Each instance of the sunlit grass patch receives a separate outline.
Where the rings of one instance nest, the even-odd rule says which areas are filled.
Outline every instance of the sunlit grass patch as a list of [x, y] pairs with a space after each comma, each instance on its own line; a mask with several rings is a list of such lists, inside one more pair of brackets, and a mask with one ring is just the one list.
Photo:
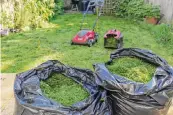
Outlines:
[[0, 66], [2, 71], [7, 69], [11, 66], [15, 66], [16, 65], [12, 65], [16, 62], [13, 60], [5, 60], [7, 61], [2, 61], [1, 66]]

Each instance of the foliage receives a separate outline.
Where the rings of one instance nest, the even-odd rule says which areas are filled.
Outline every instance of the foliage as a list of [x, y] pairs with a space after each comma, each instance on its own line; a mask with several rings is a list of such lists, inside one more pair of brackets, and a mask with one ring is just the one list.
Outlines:
[[144, 8], [145, 10], [144, 16], [147, 17], [154, 17], [159, 19], [160, 17], [160, 10], [159, 6], [155, 6], [150, 4], [145, 4]]
[[61, 74], [55, 74], [50, 77], [50, 78], [45, 81], [41, 81], [41, 82], [40, 86], [43, 92], [47, 97], [56, 101], [66, 106], [70, 106], [75, 103], [83, 100], [89, 96], [88, 92], [85, 90], [84, 90], [82, 86], [77, 83], [73, 80]]
[[115, 11], [115, 15], [118, 17], [129, 18], [141, 20], [145, 17], [154, 17], [159, 18], [160, 16], [160, 10], [158, 6], [156, 6], [149, 4], [144, 3], [144, 0], [116, 0], [114, 8]]
[[15, 5], [15, 14], [14, 18], [15, 28], [22, 28], [26, 26], [31, 26], [29, 27], [34, 28], [42, 27], [45, 25], [43, 25], [45, 21], [48, 21], [49, 17], [53, 15], [53, 11], [52, 10], [54, 6], [54, 1], [52, 0], [22, 0], [24, 1], [18, 2], [16, 0]]
[[8, 27], [12, 28], [14, 26], [13, 19], [14, 15], [12, 14], [11, 5], [12, 7], [11, 3], [12, 5], [11, 1], [12, 3], [12, 0], [9, 0], [9, 1], [11, 4], [8, 4], [6, 0], [2, 1], [1, 2], [2, 5], [1, 5], [0, 20], [0, 24], [4, 26], [2, 27], [6, 27], [8, 24]]
[[112, 73], [120, 75], [125, 77], [129, 79], [137, 82], [141, 82], [146, 83], [151, 80], [151, 79], [154, 74], [155, 68], [156, 70], [155, 66], [138, 59], [134, 58], [122, 58], [114, 60], [112, 65], [108, 66], [108, 68]]
[[132, 0], [127, 4], [129, 5], [125, 7], [127, 7], [127, 14], [129, 18], [136, 19], [143, 19], [145, 16], [144, 1], [142, 0]]
[[129, 2], [133, 0], [115, 0], [114, 7], [113, 9], [115, 10], [115, 15], [118, 17], [124, 17], [122, 18], [127, 17], [128, 13], [127, 12], [127, 8], [125, 7], [127, 7]]
[[63, 12], [64, 2], [64, 0], [55, 0], [55, 6], [54, 11], [56, 15], [61, 14], [63, 14], [64, 10]]
[[[27, 27], [32, 28], [44, 27], [44, 25], [54, 13], [53, 11], [54, 7], [54, 0], [16, 0], [12, 1], [7, 1], [9, 2], [14, 5], [13, 6], [11, 9], [13, 9], [12, 15], [8, 15], [7, 13], [8, 9], [3, 9], [2, 13], [3, 15], [3, 17], [1, 19], [2, 23], [4, 26], [12, 28], [12, 27], [20, 29]], [[9, 23], [10, 22], [12, 23]]]
[[[13, 27], [13, 21], [11, 20], [13, 20], [12, 16], [9, 15], [9, 17], [5, 12], [1, 12], [0, 15], [0, 23], [6, 26], [6, 25], [10, 25], [7, 27], [11, 27], [9, 28]], [[4, 21], [4, 19], [5, 19], [5, 20]]]

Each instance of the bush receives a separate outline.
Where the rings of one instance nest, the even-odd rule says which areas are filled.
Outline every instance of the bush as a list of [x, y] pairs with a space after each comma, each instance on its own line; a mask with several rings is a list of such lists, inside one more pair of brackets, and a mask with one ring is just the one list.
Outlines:
[[146, 17], [154, 17], [159, 19], [160, 17], [160, 10], [159, 6], [154, 6], [150, 4], [145, 4], [144, 9], [145, 10], [144, 15]]
[[119, 17], [125, 18], [129, 18], [137, 20], [143, 20], [144, 17], [152, 17], [159, 18], [160, 16], [160, 10], [158, 6], [154, 6], [150, 4], [146, 4], [145, 5], [144, 0], [116, 0], [114, 8], [115, 12], [115, 15]]
[[113, 37], [109, 38], [106, 38], [106, 42], [105, 47], [112, 47], [113, 48], [117, 46], [118, 42], [118, 40]]
[[45, 25], [41, 25], [46, 21], [48, 21], [49, 17], [51, 17], [53, 15], [54, 1], [52, 0], [33, 0], [27, 1], [29, 0], [24, 0], [19, 2], [15, 1], [14, 12], [15, 12], [14, 21], [14, 25], [15, 23], [14, 27], [16, 28], [20, 28], [20, 29], [25, 27], [26, 26], [30, 26], [31, 28], [35, 28], [42, 27]]
[[130, 18], [135, 19], [143, 19], [145, 17], [145, 13], [146, 11], [144, 7], [144, 1], [142, 0], [132, 0], [127, 4], [129, 5], [125, 8], [127, 8], [127, 14], [128, 12], [127, 16]]
[[64, 0], [55, 0], [55, 6], [54, 11], [56, 15], [61, 14], [63, 14], [64, 10], [63, 11], [64, 5]]
[[[2, 8], [2, 12], [0, 14], [1, 18], [0, 20], [2, 23], [4, 27], [22, 29], [27, 27], [28, 28], [37, 28], [44, 27], [44, 26], [50, 18], [51, 17], [56, 13], [62, 12], [61, 9], [62, 11], [63, 0], [58, 0], [58, 1], [55, 5], [55, 1], [53, 0], [14, 0], [10, 0], [2, 3], [2, 4], [7, 4], [6, 2], [11, 5], [7, 6], [9, 5], [5, 6]], [[9, 9], [8, 7], [9, 7], [11, 8]]]

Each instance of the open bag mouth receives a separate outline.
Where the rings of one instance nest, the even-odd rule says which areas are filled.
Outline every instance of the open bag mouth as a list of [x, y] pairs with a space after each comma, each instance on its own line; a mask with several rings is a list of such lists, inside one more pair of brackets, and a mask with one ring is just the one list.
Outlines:
[[[18, 74], [15, 81], [14, 86], [14, 91], [16, 102], [16, 106], [14, 115], [37, 115], [44, 114], [77, 115], [82, 115], [84, 114], [91, 115], [137, 115], [140, 113], [143, 115], [166, 115], [171, 103], [173, 95], [173, 68], [162, 58], [158, 56], [150, 51], [136, 48], [124, 48], [113, 51], [110, 56], [110, 60], [106, 63], [94, 64], [94, 72], [88, 69], [83, 69], [72, 67], [65, 65], [57, 60], [50, 60], [46, 62], [31, 70]], [[40, 88], [40, 81], [48, 79], [52, 73], [56, 73], [61, 74], [72, 79], [83, 86], [89, 93], [89, 97], [82, 101], [75, 103], [71, 106], [65, 106], [46, 97]], [[112, 61], [118, 58], [122, 58], [123, 57], [136, 57], [158, 66], [151, 81], [147, 83], [140, 83], [132, 81], [116, 74], [112, 74], [107, 68]]]
[[[107, 98], [112, 109], [114, 115], [146, 115], [166, 115], [168, 110], [171, 105], [173, 94], [173, 68], [162, 58], [158, 56], [150, 51], [136, 48], [125, 48], [121, 49], [118, 49], [111, 53], [109, 62], [103, 63], [94, 64], [95, 73], [97, 74], [96, 79], [95, 79], [97, 84], [102, 87], [107, 91]], [[117, 74], [113, 74], [109, 71], [107, 67], [111, 64], [113, 64], [113, 60], [115, 60], [119, 58], [123, 58], [124, 57], [135, 57], [153, 64], [157, 66], [156, 70], [153, 77], [152, 78], [149, 82], [145, 84], [146, 83], [135, 82], [128, 79]]]
[[[96, 113], [109, 113], [110, 111], [108, 107], [108, 105], [106, 101], [106, 91], [102, 90], [99, 90], [99, 88], [95, 82], [95, 74], [91, 70], [85, 69], [81, 69], [68, 66], [67, 66], [63, 64], [57, 60], [50, 60], [46, 62], [31, 70], [18, 74], [17, 75], [14, 85], [14, 90], [16, 101], [16, 107], [15, 115], [26, 115], [22, 114], [22, 111], [25, 111], [27, 115], [36, 115], [36, 114], [40, 115], [39, 111], [43, 111], [41, 112], [46, 113], [53, 114], [51, 113], [66, 114], [64, 115], [71, 114], [77, 114], [81, 112], [86, 113], [91, 113], [89, 114]], [[51, 75], [52, 74], [61, 74], [69, 78], [82, 85], [84, 89], [86, 89], [89, 94], [89, 97], [70, 106], [64, 106], [58, 102], [55, 101], [46, 97], [42, 91], [40, 87], [40, 82], [43, 81], [47, 80]], [[97, 109], [93, 107], [96, 105]], [[101, 106], [104, 108], [99, 108], [99, 106]], [[24, 109], [27, 108], [29, 109]]]

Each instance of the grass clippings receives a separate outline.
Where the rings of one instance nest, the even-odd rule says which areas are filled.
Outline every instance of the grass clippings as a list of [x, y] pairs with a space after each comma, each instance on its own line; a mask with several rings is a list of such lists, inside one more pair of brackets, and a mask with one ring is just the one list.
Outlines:
[[112, 48], [117, 48], [118, 40], [113, 37], [109, 38], [105, 38], [106, 40], [106, 42], [105, 47]]
[[107, 66], [109, 71], [114, 74], [116, 74], [127, 78], [134, 81], [139, 82], [145, 83], [149, 82], [152, 78], [156, 69], [156, 66], [148, 63], [136, 58], [132, 58], [126, 57], [127, 58], [122, 58], [114, 60], [112, 65]]
[[53, 74], [52, 76], [45, 81], [41, 81], [41, 82], [40, 86], [42, 90], [45, 95], [46, 96], [51, 99], [60, 103], [65, 106], [70, 106], [75, 103], [81, 101], [85, 99], [89, 96], [89, 94], [81, 85], [77, 83], [73, 80], [70, 78], [63, 76], [65, 75], [59, 74]]

